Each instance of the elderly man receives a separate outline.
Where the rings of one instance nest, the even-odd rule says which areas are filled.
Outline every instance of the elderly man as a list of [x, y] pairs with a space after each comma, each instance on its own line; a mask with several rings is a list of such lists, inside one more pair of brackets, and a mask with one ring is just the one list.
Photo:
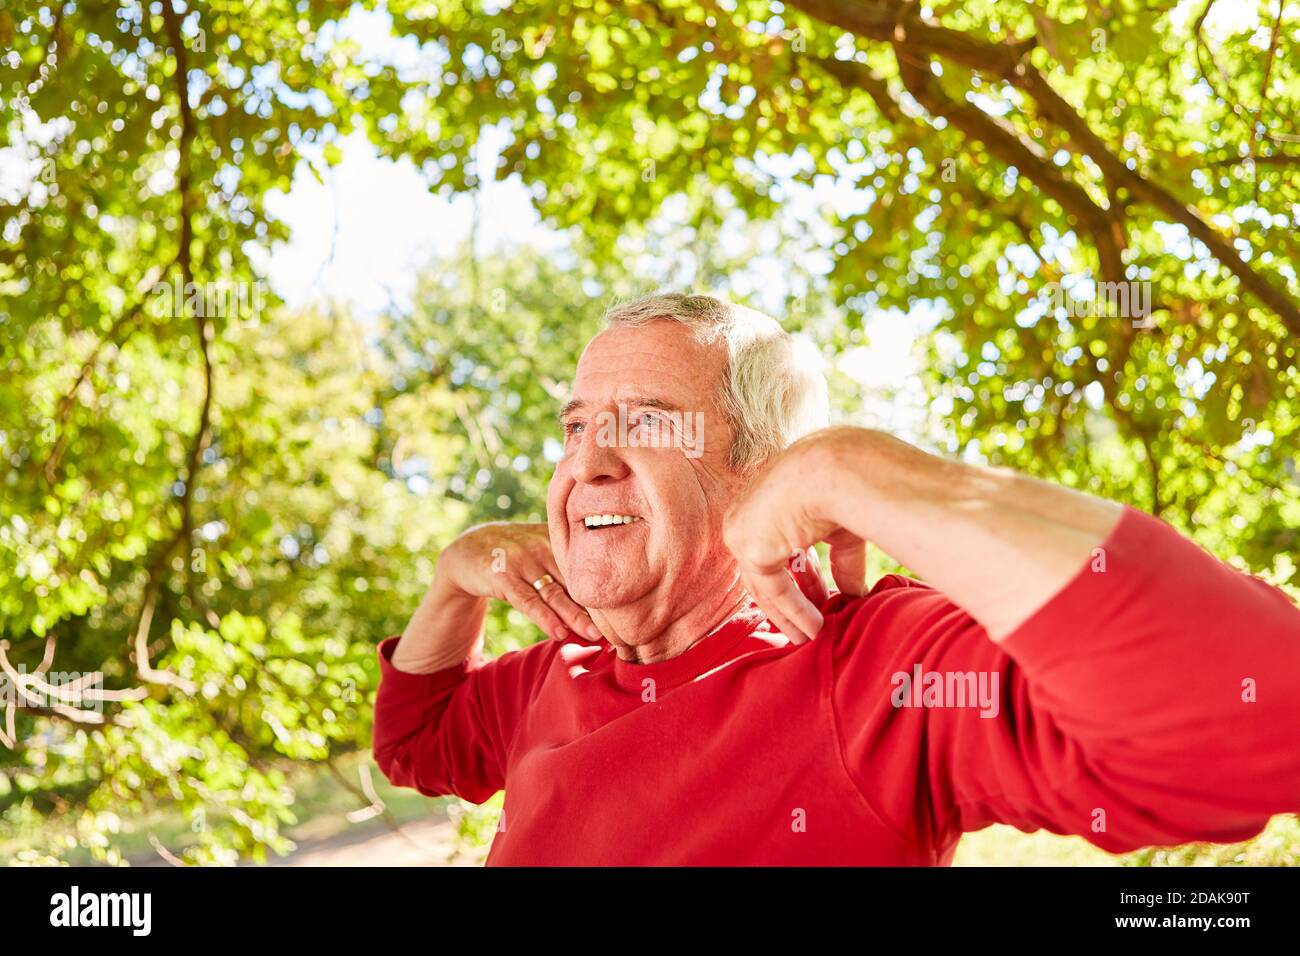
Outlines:
[[[1196, 840], [1238, 841], [1258, 833], [1272, 814], [1300, 809], [1300, 610], [1271, 585], [1227, 567], [1150, 515], [1027, 477], [940, 459], [874, 430], [825, 426], [826, 390], [819, 372], [772, 318], [709, 297], [662, 295], [614, 309], [578, 362], [572, 400], [563, 408], [564, 453], [549, 486], [546, 525], [495, 523], [468, 530], [442, 552], [428, 593], [402, 634], [382, 641], [374, 736], [375, 760], [393, 784], [481, 803], [504, 787], [504, 811], [488, 864], [948, 864], [961, 834], [997, 822], [1082, 836], [1109, 852]], [[553, 638], [485, 663], [480, 654], [488, 599], [508, 600]], [[892, 574], [865, 588], [865, 543], [877, 545], [927, 582]], [[826, 591], [810, 545], [827, 541], [835, 592]]]

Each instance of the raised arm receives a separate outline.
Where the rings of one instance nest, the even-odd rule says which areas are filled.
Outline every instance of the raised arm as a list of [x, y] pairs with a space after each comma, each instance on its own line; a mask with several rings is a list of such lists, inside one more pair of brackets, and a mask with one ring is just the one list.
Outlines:
[[[550, 660], [545, 646], [525, 649], [485, 663], [481, 655], [483, 624], [489, 599], [502, 598], [525, 613], [549, 635], [560, 639], [571, 629], [584, 629], [589, 636], [595, 626], [564, 590], [552, 558], [545, 525], [498, 523], [480, 526], [463, 534], [440, 555], [432, 584], [401, 636], [385, 639], [378, 648], [381, 673], [375, 708], [373, 751], [376, 763], [393, 785], [414, 787], [427, 795], [456, 794], [473, 802], [482, 802], [504, 786], [508, 746], [517, 720], [541, 679]], [[539, 589], [531, 583], [545, 576], [550, 579]]]
[[813, 636], [821, 627], [821, 614], [792, 584], [784, 566], [791, 552], [821, 540], [830, 540], [832, 570], [842, 591], [860, 595], [865, 568], [864, 543], [875, 544], [969, 612], [996, 642], [1027, 618], [1063, 586], [1118, 522], [1123, 506], [1010, 471], [976, 467], [935, 456], [881, 432], [855, 427], [838, 427], [821, 430], [792, 445], [730, 511], [726, 537], [760, 606], [795, 625], [797, 640]]
[[[568, 597], [552, 555], [546, 524], [495, 522], [474, 527], [457, 538], [440, 554], [431, 584], [392, 653], [392, 663], [397, 669], [411, 673], [430, 673], [460, 663], [481, 645], [484, 618], [490, 598], [506, 601], [524, 613], [552, 638], [562, 638], [567, 628], [594, 640], [600, 636], [588, 614]], [[539, 590], [533, 583], [550, 578]]]

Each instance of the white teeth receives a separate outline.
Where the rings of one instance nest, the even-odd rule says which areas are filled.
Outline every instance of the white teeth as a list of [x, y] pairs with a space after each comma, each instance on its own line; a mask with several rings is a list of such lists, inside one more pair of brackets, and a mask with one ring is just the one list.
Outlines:
[[622, 524], [629, 524], [635, 521], [640, 520], [639, 516], [625, 515], [601, 514], [599, 515], [591, 515], [584, 518], [584, 525], [588, 528]]

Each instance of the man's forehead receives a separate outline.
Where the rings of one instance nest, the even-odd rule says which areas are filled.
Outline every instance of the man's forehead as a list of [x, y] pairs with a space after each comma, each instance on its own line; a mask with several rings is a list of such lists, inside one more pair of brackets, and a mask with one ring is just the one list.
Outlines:
[[725, 364], [726, 354], [724, 345], [704, 346], [698, 342], [689, 328], [673, 321], [655, 321], [641, 326], [612, 328], [602, 331], [588, 343], [579, 361], [575, 375], [573, 399], [578, 403], [607, 402], [641, 403], [681, 409], [697, 408], [712, 399]]

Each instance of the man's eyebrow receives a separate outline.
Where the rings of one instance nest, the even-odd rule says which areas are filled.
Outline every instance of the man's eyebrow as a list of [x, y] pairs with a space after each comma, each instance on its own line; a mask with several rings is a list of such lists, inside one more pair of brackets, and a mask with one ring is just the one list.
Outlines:
[[[668, 401], [650, 396], [629, 396], [620, 400], [619, 405], [653, 408], [669, 412], [680, 412], [679, 407]], [[588, 403], [580, 398], [569, 401], [562, 407], [557, 416], [558, 420], [562, 423], [574, 412], [586, 407]]]
[[562, 425], [570, 414], [586, 406], [586, 401], [575, 399], [566, 403], [558, 413], [557, 418]]
[[681, 410], [675, 404], [661, 399], [647, 396], [631, 396], [623, 404], [630, 406], [656, 408], [663, 411], [676, 412]]

